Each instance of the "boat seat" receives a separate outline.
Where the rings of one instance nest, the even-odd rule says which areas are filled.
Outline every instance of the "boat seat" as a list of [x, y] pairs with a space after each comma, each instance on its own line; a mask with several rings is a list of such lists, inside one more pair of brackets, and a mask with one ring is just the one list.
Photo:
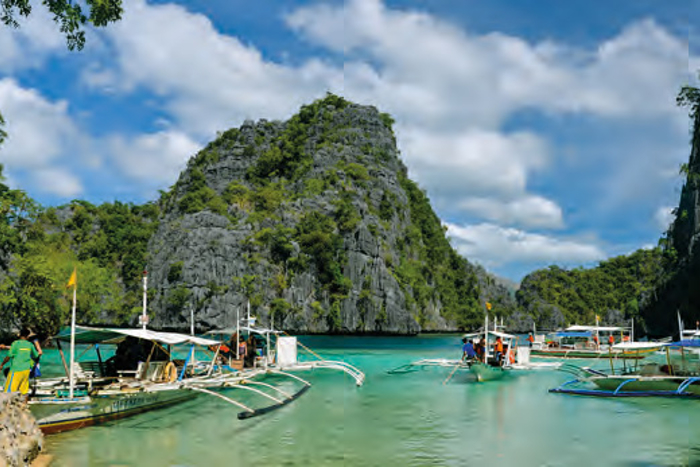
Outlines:
[[103, 377], [102, 367], [99, 361], [84, 361], [82, 362], [76, 362], [74, 369], [75, 374], [79, 378], [88, 378]]

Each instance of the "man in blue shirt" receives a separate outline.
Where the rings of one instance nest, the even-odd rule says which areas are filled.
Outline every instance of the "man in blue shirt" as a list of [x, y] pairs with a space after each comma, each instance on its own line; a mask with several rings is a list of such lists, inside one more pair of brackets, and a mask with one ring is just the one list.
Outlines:
[[473, 343], [471, 340], [467, 341], [464, 337], [462, 340], [463, 344], [462, 350], [463, 350], [462, 361], [468, 361], [472, 360], [476, 357], [476, 353], [474, 349]]

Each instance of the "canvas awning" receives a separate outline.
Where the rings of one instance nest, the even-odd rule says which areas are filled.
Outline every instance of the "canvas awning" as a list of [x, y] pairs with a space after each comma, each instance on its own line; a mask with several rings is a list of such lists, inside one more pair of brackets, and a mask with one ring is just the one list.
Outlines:
[[583, 332], [587, 331], [594, 332], [598, 331], [599, 332], [618, 332], [625, 331], [626, 328], [615, 326], [598, 326], [576, 325], [568, 327], [564, 331], [571, 332]]
[[589, 338], [592, 336], [592, 332], [588, 331], [562, 331], [556, 333], [555, 336], [559, 338]]
[[[518, 338], [516, 336], [505, 333], [498, 331], [493, 331], [489, 330], [488, 334], [493, 336], [500, 337], [503, 339], [514, 339]], [[465, 338], [480, 337], [484, 335], [484, 332], [478, 332], [474, 333], [469, 333], [464, 335], [463, 337]]]
[[662, 348], [665, 344], [656, 342], [623, 342], [613, 345], [613, 350], [630, 351], [634, 351], [651, 350], [658, 349]]
[[673, 342], [665, 344], [665, 346], [672, 347], [700, 347], [700, 339], [683, 339], [683, 340], [675, 342]]
[[[75, 338], [75, 342], [79, 344], [114, 343], [118, 343], [129, 337], [133, 337], [168, 345], [195, 344], [203, 346], [215, 346], [220, 345], [218, 341], [199, 337], [176, 333], [164, 332], [159, 332], [150, 330], [127, 328], [122, 329], [118, 328], [98, 328], [82, 326], [76, 326]], [[63, 341], [70, 341], [71, 335], [70, 328], [66, 327], [53, 338]]]
[[237, 331], [241, 332], [261, 334], [261, 335], [272, 334], [282, 334], [284, 331], [262, 328], [246, 326], [240, 326], [237, 330], [235, 327], [209, 331], [204, 334], [211, 335], [228, 335], [236, 333]]

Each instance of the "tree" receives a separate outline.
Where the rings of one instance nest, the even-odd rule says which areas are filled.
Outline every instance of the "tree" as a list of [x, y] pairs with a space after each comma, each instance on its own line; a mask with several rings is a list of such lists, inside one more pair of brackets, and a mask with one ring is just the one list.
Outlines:
[[[60, 25], [60, 30], [66, 37], [68, 50], [83, 49], [85, 42], [85, 33], [83, 29], [84, 25], [89, 22], [96, 27], [103, 27], [110, 23], [120, 20], [123, 12], [122, 5], [122, 0], [86, 0], [85, 3], [89, 11], [85, 12], [79, 2], [71, 0], [43, 0], [42, 2], [53, 16], [54, 21]], [[3, 14], [0, 18], [5, 24], [14, 28], [18, 28], [19, 24], [17, 20], [18, 16], [28, 17], [33, 10], [29, 0], [0, 0], [0, 5]]]

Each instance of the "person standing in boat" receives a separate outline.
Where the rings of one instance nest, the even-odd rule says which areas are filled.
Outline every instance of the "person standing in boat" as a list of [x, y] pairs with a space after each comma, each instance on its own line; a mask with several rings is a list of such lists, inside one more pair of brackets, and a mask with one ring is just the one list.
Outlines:
[[531, 333], [530, 332], [527, 338], [528, 344], [529, 342], [529, 347], [532, 348], [534, 340], [533, 334]]
[[467, 338], [463, 338], [462, 341], [463, 345], [462, 350], [463, 352], [462, 357], [462, 361], [473, 361], [476, 356], [474, 345], [472, 340], [467, 341]]
[[20, 332], [18, 340], [14, 341], [10, 347], [8, 354], [0, 365], [1, 370], [9, 360], [11, 361], [10, 368], [6, 381], [3, 392], [19, 392], [22, 394], [27, 394], [29, 390], [29, 380], [30, 372], [39, 359], [43, 352], [38, 342], [30, 343], [28, 339], [30, 334], [29, 329], [23, 328]]
[[610, 334], [609, 338], [608, 338], [610, 349], [615, 343], [615, 339], [613, 334]]
[[255, 360], [257, 356], [257, 352], [255, 338], [252, 332], [245, 343], [246, 346], [245, 361], [244, 360], [245, 367], [255, 367]]
[[500, 336], [499, 337], [498, 336], [494, 345], [495, 359], [499, 364], [504, 353], [504, 349], [502, 340]]

